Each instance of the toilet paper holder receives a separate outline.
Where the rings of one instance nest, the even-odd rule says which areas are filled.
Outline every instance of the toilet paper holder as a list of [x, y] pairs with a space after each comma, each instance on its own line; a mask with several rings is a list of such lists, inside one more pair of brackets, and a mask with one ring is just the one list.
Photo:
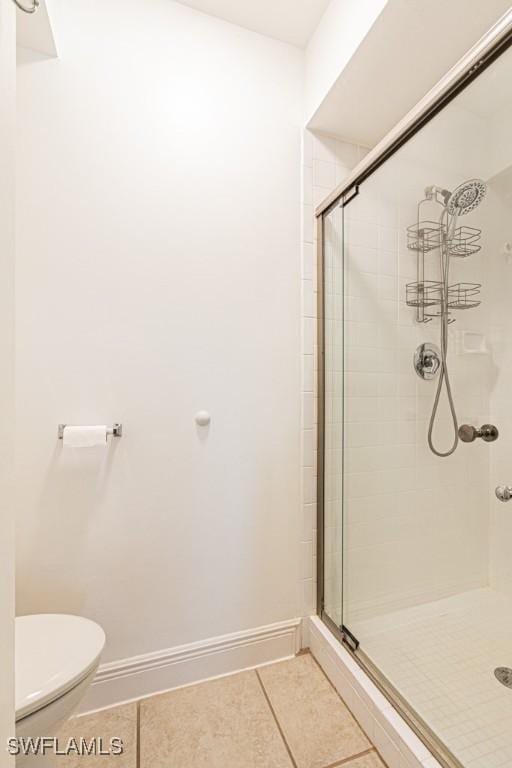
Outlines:
[[[123, 427], [121, 423], [114, 423], [111, 427], [107, 427], [107, 436], [121, 437], [123, 433]], [[65, 424], [58, 424], [58, 439], [63, 439], [64, 429], [67, 425]]]

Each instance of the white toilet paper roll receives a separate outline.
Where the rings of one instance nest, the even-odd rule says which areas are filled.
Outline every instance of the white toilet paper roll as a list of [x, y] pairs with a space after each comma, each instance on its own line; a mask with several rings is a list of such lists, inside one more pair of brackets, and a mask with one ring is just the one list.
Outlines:
[[77, 448], [98, 446], [99, 445], [105, 446], [107, 443], [107, 425], [95, 425], [93, 426], [65, 426], [63, 433], [63, 442], [64, 446]]

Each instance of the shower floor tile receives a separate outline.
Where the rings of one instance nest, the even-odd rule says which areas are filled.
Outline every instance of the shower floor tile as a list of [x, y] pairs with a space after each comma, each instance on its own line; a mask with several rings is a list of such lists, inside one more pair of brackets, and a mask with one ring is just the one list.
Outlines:
[[512, 766], [512, 690], [499, 683], [494, 676], [494, 670], [499, 666], [512, 667], [512, 600], [489, 589], [480, 589], [369, 620], [351, 622], [351, 627], [361, 644], [362, 649], [466, 768], [503, 768]]
[[387, 768], [319, 667], [309, 654], [302, 654], [294, 659], [175, 690], [144, 699], [136, 703], [113, 708], [71, 719], [63, 729], [62, 736], [103, 735], [107, 741], [110, 737], [127, 735], [129, 749], [122, 762], [119, 757], [58, 758], [62, 766], [92, 766], [142, 768], [335, 768]]

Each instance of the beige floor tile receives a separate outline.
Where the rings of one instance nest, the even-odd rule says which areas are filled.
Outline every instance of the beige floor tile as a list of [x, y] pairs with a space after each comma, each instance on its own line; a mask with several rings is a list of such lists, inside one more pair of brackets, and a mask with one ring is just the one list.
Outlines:
[[59, 748], [63, 749], [70, 738], [78, 740], [82, 737], [89, 743], [92, 738], [102, 738], [104, 748], [109, 749], [111, 738], [120, 738], [123, 742], [123, 754], [115, 756], [92, 755], [79, 757], [75, 755], [61, 756], [55, 758], [56, 765], [66, 768], [136, 768], [137, 758], [137, 705], [133, 703], [115, 707], [92, 714], [71, 719], [62, 727], [58, 735], [59, 741]]
[[251, 671], [211, 681], [147, 699], [142, 701], [140, 707], [140, 768], [292, 768], [292, 764], [255, 672]]
[[387, 768], [383, 762], [376, 751], [371, 753], [356, 759], [350, 761], [344, 764], [343, 768]]
[[351, 714], [309, 654], [305, 654], [294, 659], [262, 668], [258, 672], [298, 768], [323, 768], [369, 749], [371, 745]]

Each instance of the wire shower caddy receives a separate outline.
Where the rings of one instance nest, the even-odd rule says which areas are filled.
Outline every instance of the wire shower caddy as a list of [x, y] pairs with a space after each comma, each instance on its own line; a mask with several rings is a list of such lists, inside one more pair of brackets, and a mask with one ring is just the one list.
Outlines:
[[[445, 246], [450, 257], [463, 258], [474, 255], [481, 250], [480, 241], [482, 230], [465, 225], [459, 226], [450, 234], [449, 229], [440, 221], [420, 219], [421, 204], [427, 200], [422, 200], [418, 205], [418, 221], [407, 228], [407, 248], [417, 254], [417, 280], [406, 284], [406, 305], [416, 308], [416, 319], [418, 323], [426, 323], [443, 314], [443, 285], [441, 281], [426, 279], [425, 272], [425, 255]], [[453, 310], [473, 309], [481, 304], [480, 298], [481, 283], [461, 282], [449, 285], [446, 306], [450, 324], [456, 320], [450, 316]]]

